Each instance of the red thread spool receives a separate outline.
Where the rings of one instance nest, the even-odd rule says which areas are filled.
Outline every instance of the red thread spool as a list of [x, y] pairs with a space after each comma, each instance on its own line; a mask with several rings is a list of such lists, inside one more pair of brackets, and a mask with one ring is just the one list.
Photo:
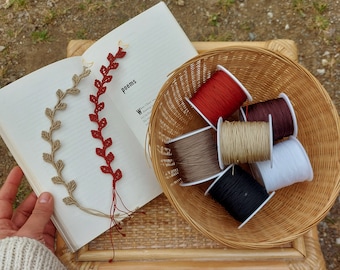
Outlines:
[[277, 99], [273, 99], [262, 102], [255, 103], [242, 108], [240, 108], [240, 117], [242, 121], [247, 121], [251, 122], [258, 121], [268, 121], [268, 115], [271, 114], [273, 122], [273, 137], [275, 141], [282, 139], [286, 137], [292, 136], [297, 137], [297, 122], [295, 113], [292, 105], [287, 95], [281, 92]]
[[219, 117], [221, 117], [225, 119], [230, 116], [239, 109], [242, 104], [247, 100], [252, 102], [252, 98], [247, 90], [242, 84], [230, 71], [219, 65], [217, 65], [217, 69], [213, 75], [203, 84], [199, 87], [197, 91], [190, 99], [186, 98], [190, 104], [207, 122], [210, 125], [216, 129], [216, 127]]

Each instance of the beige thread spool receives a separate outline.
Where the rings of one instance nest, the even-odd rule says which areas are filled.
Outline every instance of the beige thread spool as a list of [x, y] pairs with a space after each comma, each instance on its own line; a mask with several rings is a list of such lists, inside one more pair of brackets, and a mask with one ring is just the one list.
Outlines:
[[227, 165], [234, 163], [250, 163], [258, 161], [268, 160], [272, 161], [273, 138], [272, 131], [272, 119], [270, 114], [267, 122], [231, 122], [225, 121], [224, 123], [222, 118], [219, 119], [217, 126], [217, 144], [219, 165], [222, 170]]

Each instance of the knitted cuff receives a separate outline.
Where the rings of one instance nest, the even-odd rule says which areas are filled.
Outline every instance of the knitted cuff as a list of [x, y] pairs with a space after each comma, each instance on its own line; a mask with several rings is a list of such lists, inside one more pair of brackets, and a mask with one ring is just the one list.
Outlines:
[[64, 270], [66, 269], [54, 254], [45, 246], [38, 241], [29, 238], [23, 237], [7, 237], [7, 238], [0, 240], [0, 269], [13, 269], [32, 270], [49, 269]]

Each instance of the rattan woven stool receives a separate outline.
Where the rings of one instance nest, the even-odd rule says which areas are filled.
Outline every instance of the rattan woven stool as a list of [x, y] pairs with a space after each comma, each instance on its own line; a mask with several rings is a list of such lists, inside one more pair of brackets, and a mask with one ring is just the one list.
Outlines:
[[[61, 237], [57, 236], [57, 255], [64, 264], [70, 269], [186, 269], [190, 270], [197, 269], [308, 269], [326, 269], [318, 238], [316, 227], [289, 243], [275, 247], [259, 249], [237, 249], [231, 248], [206, 237], [186, 222], [172, 206], [164, 193], [142, 208], [146, 215], [140, 215], [136, 214], [134, 218], [124, 221], [124, 229], [126, 237], [114, 232], [115, 249], [114, 251], [115, 261], [111, 263], [107, 262], [112, 258], [113, 252], [108, 231], [75, 253], [71, 253]], [[194, 42], [195, 46], [200, 53], [204, 51], [221, 47], [240, 45], [245, 46], [257, 46], [281, 53], [297, 62], [297, 49], [294, 42], [290, 40], [273, 40], [262, 42]], [[89, 40], [71, 40], [67, 48], [67, 56], [81, 55], [93, 42]]]

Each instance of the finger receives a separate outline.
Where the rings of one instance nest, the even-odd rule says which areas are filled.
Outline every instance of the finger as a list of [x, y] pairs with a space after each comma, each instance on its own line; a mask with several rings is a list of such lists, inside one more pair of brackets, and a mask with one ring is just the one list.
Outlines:
[[30, 215], [31, 215], [37, 200], [37, 196], [32, 192], [17, 208], [14, 213], [12, 218], [12, 222], [18, 227], [16, 228], [21, 228], [26, 222]]
[[5, 182], [0, 190], [0, 219], [11, 219], [13, 211], [12, 208], [13, 203], [16, 197], [17, 191], [22, 179], [23, 173], [20, 168], [21, 167], [15, 166], [10, 172]]
[[43, 232], [44, 234], [45, 227], [50, 220], [53, 210], [54, 205], [53, 198], [51, 194], [46, 192], [40, 195], [36, 203], [31, 215], [26, 222], [17, 233], [18, 236], [24, 236], [32, 238], [39, 240], [43, 237]]
[[45, 228], [44, 235], [43, 234], [45, 244], [53, 253], [55, 250], [55, 239], [56, 229], [51, 220], [47, 223], [47, 224]]

